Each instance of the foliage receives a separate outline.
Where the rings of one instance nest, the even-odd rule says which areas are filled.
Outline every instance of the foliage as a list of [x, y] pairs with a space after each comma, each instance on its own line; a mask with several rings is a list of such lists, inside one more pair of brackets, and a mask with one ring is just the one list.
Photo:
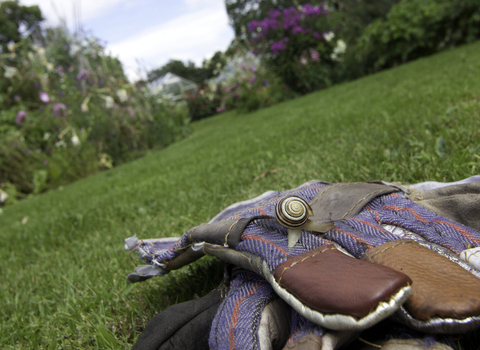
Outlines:
[[[269, 190], [282, 191], [314, 179], [332, 182], [379, 180], [409, 184], [422, 181], [455, 181], [480, 173], [480, 41], [355, 81], [336, 86], [240, 117], [229, 112], [194, 123], [192, 135], [173, 145], [123, 166], [99, 173], [58, 190], [50, 191], [6, 207], [0, 215], [0, 249], [2, 278], [0, 282], [0, 308], [2, 312], [0, 334], [0, 349], [130, 349], [149, 320], [170, 305], [202, 296], [215, 287], [222, 276], [221, 263], [213, 266], [202, 258], [194, 268], [186, 267], [162, 277], [132, 285], [125, 283], [125, 276], [133, 271], [132, 263], [139, 264], [135, 256], [122, 251], [123, 239], [136, 234], [139, 239], [178, 236], [195, 225], [208, 221], [221, 210], [235, 202], [255, 197]], [[480, 335], [474, 330], [474, 338], [462, 349], [478, 349]], [[437, 154], [437, 140], [443, 136], [445, 150]], [[461, 344], [467, 344], [468, 335], [462, 335]]]
[[95, 38], [81, 32], [73, 36], [65, 29], [60, 27], [46, 30], [42, 37], [43, 44], [25, 39], [14, 45], [9, 45], [9, 53], [0, 56], [0, 176], [0, 188], [9, 189], [11, 197], [40, 192], [73, 181], [102, 169], [110, 168], [140, 155], [148, 149], [166, 146], [183, 134], [187, 119], [186, 105], [175, 105], [162, 100], [161, 106], [144, 90], [132, 86], [126, 79], [119, 61], [105, 54], [102, 44]]
[[340, 30], [342, 36], [348, 44], [354, 44], [365, 28], [376, 19], [384, 19], [393, 5], [399, 2], [401, 0], [378, 0], [374, 1], [352, 0], [331, 0], [325, 2], [332, 5], [339, 14], [341, 27]]
[[237, 47], [235, 55], [229, 59], [229, 60], [220, 72], [217, 78], [207, 82], [195, 92], [187, 94], [186, 99], [192, 120], [197, 120], [233, 109], [236, 109], [239, 113], [248, 112], [261, 108], [269, 106], [288, 99], [294, 98], [297, 95], [289, 89], [283, 82], [263, 65], [260, 60], [250, 53], [244, 51], [241, 47]]
[[315, 6], [308, 3], [299, 7], [292, 6], [282, 10], [270, 9], [268, 16], [259, 21], [249, 22], [248, 29], [252, 37], [250, 41], [255, 53], [261, 56], [269, 69], [278, 76], [293, 90], [301, 93], [305, 93], [329, 86], [336, 80], [336, 70], [342, 60], [346, 50], [346, 42], [336, 36], [337, 27], [335, 19], [336, 14], [331, 12], [323, 3]]
[[7, 45], [10, 43], [19, 43], [23, 37], [24, 38], [33, 30], [38, 28], [40, 22], [44, 20], [38, 6], [20, 6], [18, 0], [13, 1], [6, 1], [0, 2], [0, 40], [1, 52], [8, 52]]
[[213, 115], [221, 111], [220, 108], [224, 94], [221, 86], [212, 81], [202, 85], [195, 91], [191, 91], [187, 92], [185, 98], [189, 111], [189, 115], [192, 121], [199, 120]]
[[404, 0], [393, 6], [384, 20], [378, 19], [369, 26], [358, 40], [357, 48], [360, 52], [359, 55], [367, 71], [373, 71], [398, 65], [404, 62], [419, 58], [447, 48], [474, 41], [480, 37], [480, 6], [477, 0]]
[[236, 109], [239, 113], [249, 112], [257, 109], [266, 107], [295, 97], [297, 95], [289, 89], [279, 78], [266, 68], [258, 58], [239, 49], [236, 56], [232, 58], [227, 66], [228, 70], [224, 70], [219, 77], [224, 77], [220, 84], [225, 93], [221, 104], [218, 110], [223, 111], [232, 109]]

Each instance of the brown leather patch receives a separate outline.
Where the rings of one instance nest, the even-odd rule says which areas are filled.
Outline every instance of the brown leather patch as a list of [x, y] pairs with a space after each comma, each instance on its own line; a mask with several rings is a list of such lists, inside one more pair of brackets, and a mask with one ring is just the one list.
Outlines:
[[274, 276], [277, 282], [306, 305], [313, 309], [323, 313], [352, 315], [359, 318], [363, 318], [376, 309], [380, 301], [387, 301], [402, 288], [410, 284], [411, 280], [404, 274], [384, 266], [349, 257], [332, 246], [325, 246], [296, 256], [279, 265], [275, 270]]
[[412, 280], [412, 294], [405, 304], [406, 309], [411, 313], [414, 318], [424, 321], [434, 317], [461, 319], [471, 316], [478, 316], [480, 312], [480, 280], [458, 265], [437, 253], [410, 240], [397, 240], [369, 250], [364, 256], [365, 260], [384, 265], [407, 274]]

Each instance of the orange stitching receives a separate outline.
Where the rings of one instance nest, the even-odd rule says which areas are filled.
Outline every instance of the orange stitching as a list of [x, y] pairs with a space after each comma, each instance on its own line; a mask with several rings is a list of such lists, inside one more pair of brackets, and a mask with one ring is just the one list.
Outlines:
[[312, 258], [329, 250], [336, 250], [335, 246], [322, 251], [306, 257], [299, 261], [295, 261], [289, 266], [284, 268], [282, 272], [278, 281], [279, 285], [280, 284], [282, 277], [283, 279], [283, 274], [289, 269], [296, 265], [301, 263], [310, 258]]

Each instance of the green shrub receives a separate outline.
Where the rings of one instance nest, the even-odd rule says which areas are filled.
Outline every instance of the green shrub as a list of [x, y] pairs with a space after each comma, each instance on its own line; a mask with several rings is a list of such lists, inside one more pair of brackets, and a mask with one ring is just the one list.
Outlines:
[[336, 70], [340, 66], [347, 47], [345, 41], [338, 37], [337, 31], [338, 21], [338, 14], [322, 3], [314, 5], [308, 3], [301, 6], [292, 6], [282, 10], [272, 9], [268, 16], [259, 21], [251, 21], [248, 26], [252, 38], [248, 44], [254, 48], [254, 52], [260, 56], [268, 68], [293, 90], [300, 93], [306, 93], [329, 86], [336, 81]]
[[282, 101], [293, 98], [297, 95], [284, 84], [282, 80], [264, 65], [261, 60], [249, 53], [244, 51], [239, 48], [236, 55], [230, 61], [223, 73], [225, 78], [221, 83], [224, 94], [222, 104], [220, 109], [224, 110], [231, 109], [236, 109], [239, 113], [247, 112], [273, 105]]
[[103, 46], [96, 38], [80, 33], [72, 35], [62, 27], [45, 30], [40, 41], [25, 40], [8, 46], [8, 52], [0, 56], [0, 189], [15, 187], [16, 196], [21, 197], [26, 194], [40, 192], [122, 163], [140, 155], [148, 149], [163, 147], [173, 142], [187, 132], [188, 112], [185, 104], [166, 101], [159, 101], [144, 88], [132, 85], [126, 80], [120, 61], [105, 54]]
[[395, 66], [404, 62], [428, 55], [441, 50], [474, 41], [480, 37], [480, 3], [476, 0], [404, 0], [392, 7], [386, 18], [377, 20], [367, 27], [359, 39], [357, 45], [358, 55], [367, 72]]

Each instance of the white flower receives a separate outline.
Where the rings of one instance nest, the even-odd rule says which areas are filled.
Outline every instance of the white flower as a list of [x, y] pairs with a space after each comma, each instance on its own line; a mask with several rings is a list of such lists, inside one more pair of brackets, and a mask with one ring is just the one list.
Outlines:
[[0, 203], [4, 203], [8, 198], [8, 194], [4, 191], [0, 189]]
[[55, 143], [55, 147], [58, 147], [56, 148], [63, 146], [64, 144], [63, 140], [59, 140], [59, 141]]
[[47, 64], [46, 62], [46, 66], [47, 70], [51, 72], [52, 70], [53, 72], [54, 67], [52, 63], [48, 62]]
[[45, 57], [45, 48], [41, 47], [37, 47], [35, 48], [40, 57], [43, 58]]
[[346, 50], [347, 46], [345, 42], [342, 40], [338, 40], [336, 46], [333, 50], [334, 53], [338, 55], [340, 54], [344, 54]]
[[125, 89], [121, 89], [116, 92], [116, 93], [121, 102], [124, 102], [128, 100], [128, 95]]
[[71, 139], [71, 143], [72, 141], [73, 146], [75, 146], [75, 147], [80, 145], [80, 141], [77, 135], [75, 134], [74, 133]]
[[13, 52], [15, 49], [15, 44], [13, 42], [9, 42], [7, 45], [8, 50], [11, 52]]
[[324, 34], [325, 41], [326, 40], [328, 42], [330, 42], [335, 36], [334, 32], [330, 31]]
[[17, 68], [8, 66], [4, 66], [4, 71], [5, 69], [4, 76], [8, 79], [10, 79], [14, 77], [18, 72]]
[[105, 99], [105, 104], [106, 108], [110, 109], [113, 108], [114, 104], [114, 99], [110, 96], [106, 96]]

